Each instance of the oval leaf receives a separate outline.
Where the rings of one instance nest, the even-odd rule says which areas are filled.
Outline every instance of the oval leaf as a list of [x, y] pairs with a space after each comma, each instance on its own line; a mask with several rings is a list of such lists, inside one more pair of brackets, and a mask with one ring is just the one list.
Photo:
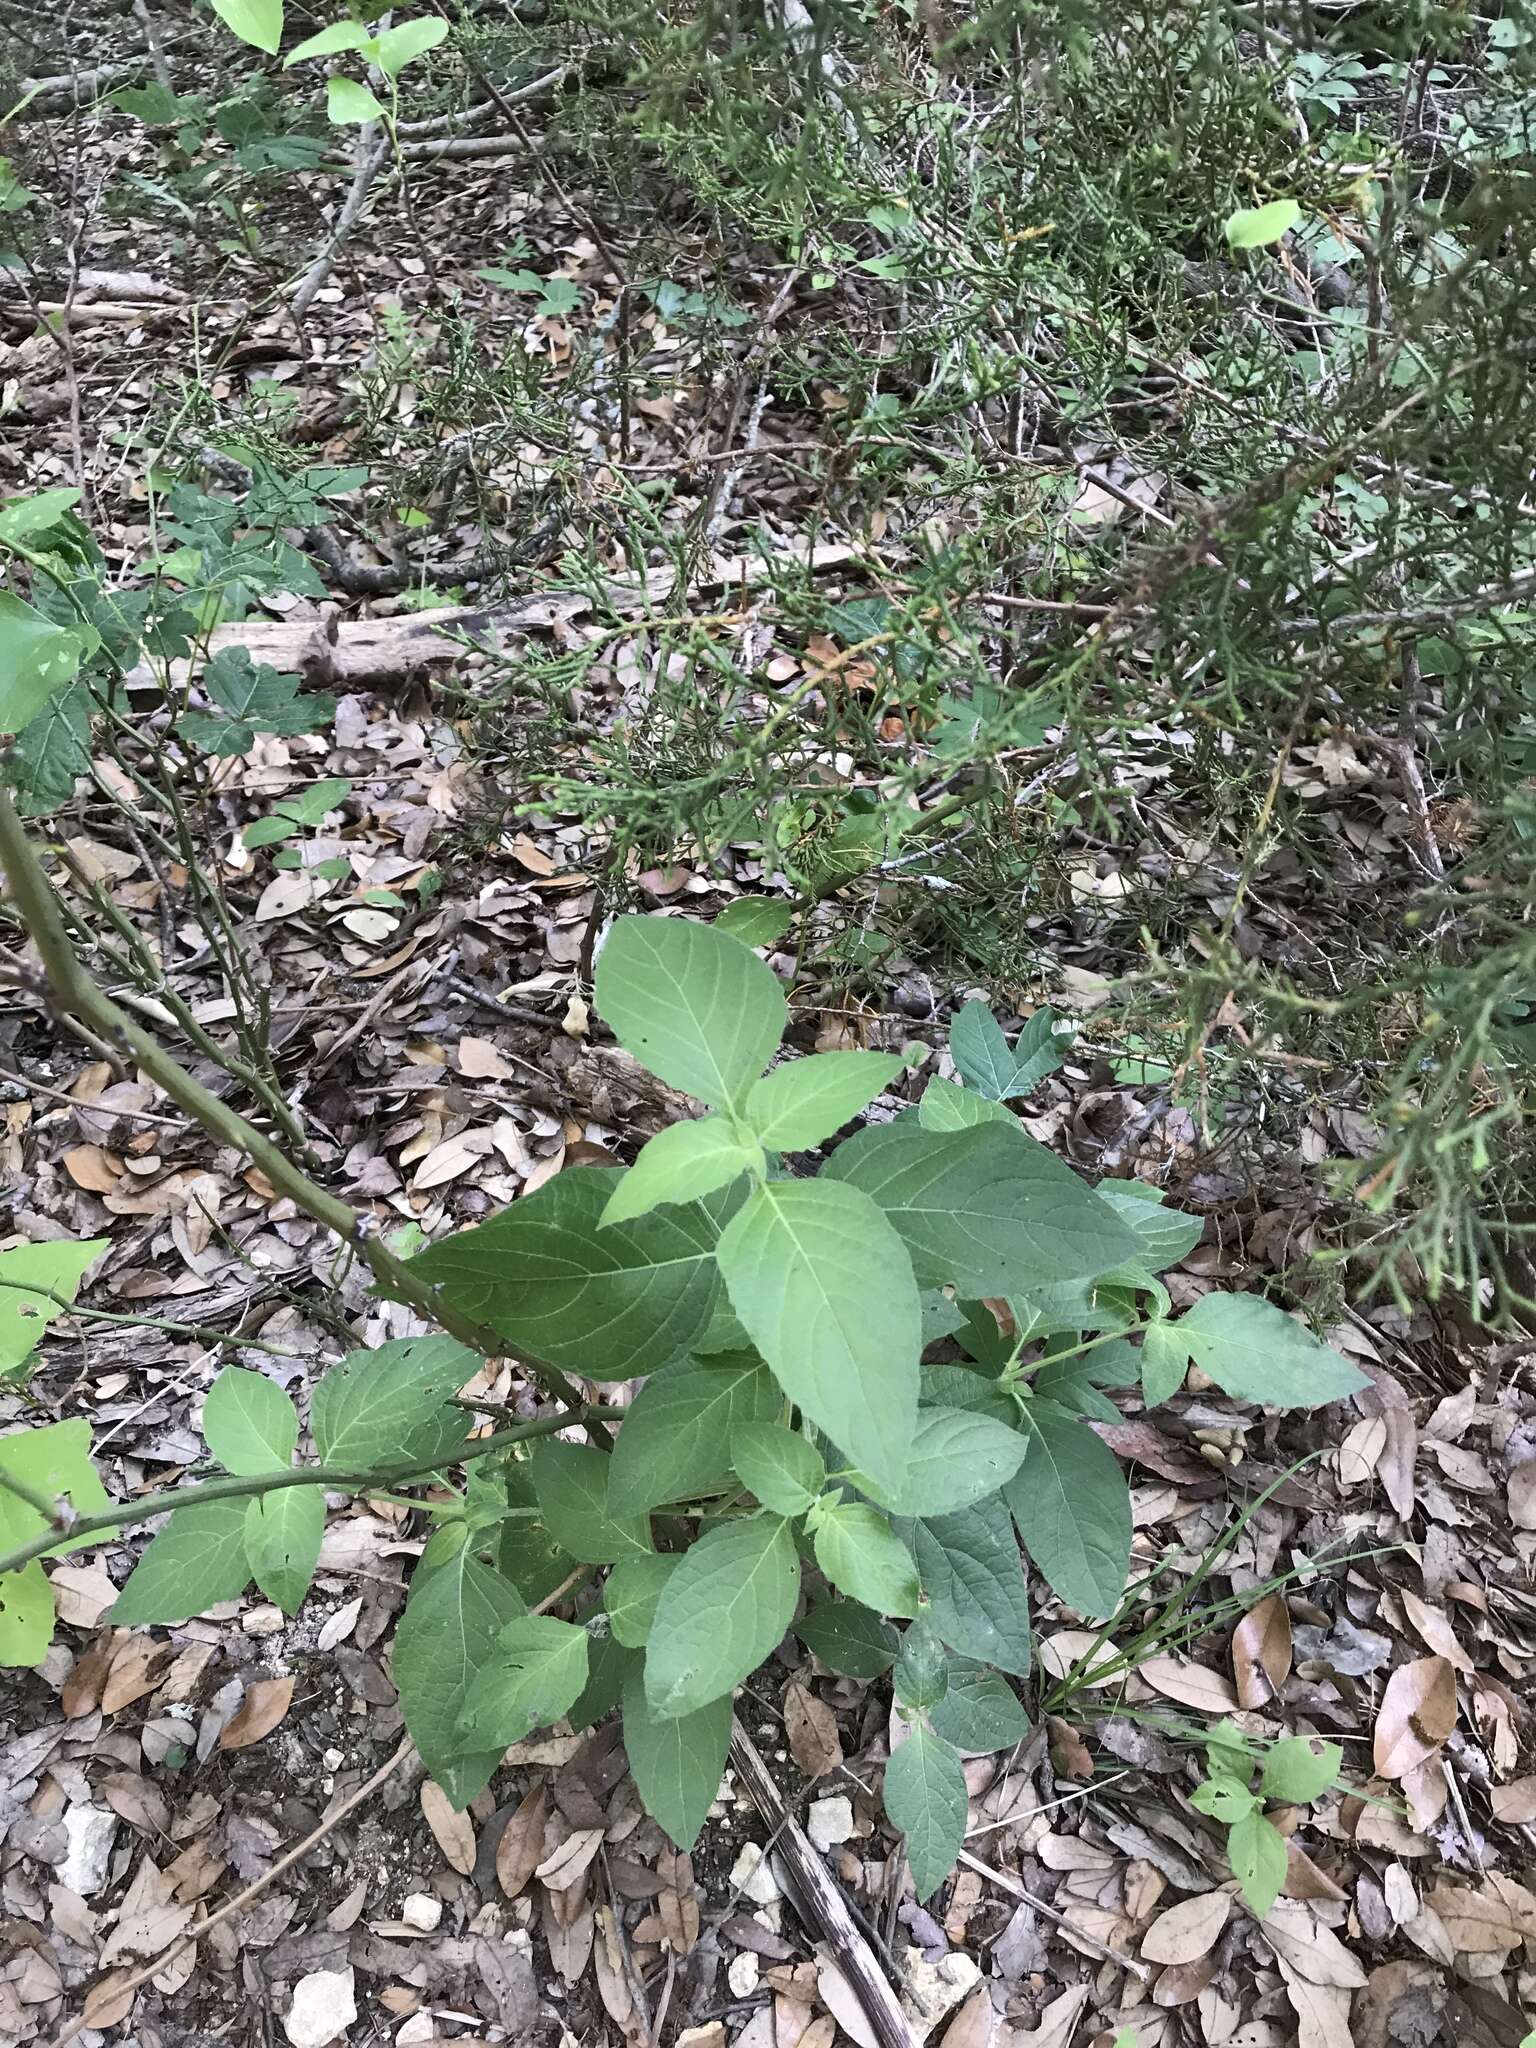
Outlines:
[[688, 1550], [661, 1594], [651, 1632], [645, 1664], [646, 1695], [653, 1712], [665, 1716], [688, 1715], [728, 1695], [768, 1657], [789, 1627], [799, 1589], [800, 1561], [787, 1523], [766, 1514], [715, 1526]]
[[596, 1005], [625, 1050], [667, 1083], [717, 1108], [738, 1099], [765, 1068], [783, 1032], [787, 1011], [784, 993], [773, 971], [741, 942], [711, 927], [669, 918], [629, 916], [616, 920], [599, 956], [596, 974]]

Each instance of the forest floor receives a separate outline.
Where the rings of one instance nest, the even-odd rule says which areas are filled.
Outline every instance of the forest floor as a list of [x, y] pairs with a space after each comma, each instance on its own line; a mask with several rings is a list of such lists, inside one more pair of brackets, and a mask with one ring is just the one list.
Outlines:
[[[271, 993], [271, 1046], [336, 1192], [432, 1239], [587, 1161], [626, 1158], [681, 1107], [616, 1049], [589, 1007], [593, 941], [624, 901], [703, 913], [788, 884], [748, 834], [713, 859], [621, 860], [591, 809], [525, 808], [530, 772], [604, 773], [570, 735], [613, 731], [636, 764], [672, 645], [639, 611], [738, 619], [775, 687], [829, 676], [871, 696], [869, 592], [900, 586], [911, 542], [873, 553], [804, 456], [846, 403], [828, 334], [846, 316], [826, 293], [778, 306], [746, 243], [726, 257], [681, 221], [668, 274], [679, 298], [733, 288], [752, 315], [711, 359], [623, 271], [634, 227], [553, 158], [507, 153], [415, 166], [409, 220], [390, 195], [352, 236], [302, 323], [231, 229], [213, 253], [171, 206], [109, 208], [107, 188], [164, 189], [173, 142], [100, 99], [18, 123], [12, 148], [33, 187], [70, 169], [78, 283], [63, 328], [7, 307], [0, 491], [76, 487], [125, 586], [150, 545], [146, 465], [205, 446], [290, 451], [341, 476], [324, 594], [265, 602], [274, 625], [407, 619], [423, 604], [524, 607], [494, 656], [450, 647], [404, 674], [332, 675], [333, 723], [222, 763], [203, 818], [241, 937]], [[789, 1644], [738, 1703], [742, 1718], [902, 1995], [915, 2032], [957, 2048], [1104, 2048], [1126, 2028], [1140, 2048], [1518, 2046], [1536, 2006], [1536, 1803], [1528, 1695], [1536, 1660], [1536, 1396], [1529, 1354], [1426, 1302], [1350, 1304], [1338, 1287], [1325, 1332], [1371, 1381], [1328, 1441], [1204, 1385], [1100, 1428], [1132, 1479], [1138, 1561], [1186, 1574], [1225, 1537], [1202, 1598], [1221, 1603], [1286, 1570], [1293, 1585], [1037, 1726], [1012, 1754], [973, 1759], [967, 1855], [937, 1899], [919, 1907], [875, 1795], [892, 1710], [884, 1684], [836, 1676]], [[424, 1529], [406, 1503], [336, 1498], [312, 1598], [292, 1621], [254, 1593], [167, 1632], [102, 1622], [137, 1546], [111, 1543], [52, 1569], [63, 1627], [45, 1662], [0, 1689], [0, 2045], [55, 2042], [83, 2014], [86, 2042], [568, 2042], [650, 2048], [870, 2048], [870, 2024], [792, 1897], [755, 1804], [731, 1777], [691, 1862], [641, 1813], [613, 1730], [530, 1739], [461, 1817], [408, 1765], [392, 1773], [294, 1869], [277, 1860], [390, 1758], [401, 1738], [389, 1643]], [[198, 1407], [217, 1363], [243, 1359], [302, 1396], [320, 1362], [417, 1326], [344, 1276], [340, 1322], [315, 1285], [332, 1254], [324, 1234], [139, 1080], [16, 996], [0, 1012], [6, 1242], [100, 1238], [78, 1318], [53, 1325], [31, 1384], [0, 1392], [0, 1426], [85, 1414], [108, 1485], [125, 1498], [168, 1485], [202, 1458]], [[1027, 1102], [1026, 1128], [1090, 1177], [1139, 1175], [1205, 1221], [1204, 1239], [1165, 1279], [1174, 1299], [1294, 1276], [1338, 1228], [1315, 1162], [1368, 1155], [1380, 1136], [1351, 1069], [1278, 1060], [1265, 1099], [1214, 1129], [1156, 1048], [1095, 1038], [1091, 1020], [1122, 959], [1089, 913], [1159, 881], [1066, 820], [1056, 857], [1054, 980], [1032, 987], [919, 910], [861, 966], [845, 942], [880, 931], [878, 891], [833, 915], [837, 945], [782, 949], [796, 1044], [905, 1049], [943, 1073], [948, 1016], [979, 991], [1011, 1028], [1043, 999], [1085, 1027], [1074, 1053]], [[1203, 1734], [1230, 1718], [1256, 1738], [1312, 1730], [1344, 1745], [1344, 1784], [1294, 1818], [1286, 1895], [1262, 1926], [1237, 1901], [1216, 1826], [1190, 1804]], [[52, 826], [75, 876], [160, 949], [166, 981], [213, 1033], [230, 1015], [220, 964], [182, 913], [184, 878], [79, 801]], [[1422, 820], [1389, 757], [1316, 736], [1289, 749], [1282, 774], [1364, 892], [1384, 888]], [[606, 594], [562, 571], [563, 534], [601, 506], [619, 474], [681, 490], [704, 539], [687, 586], [634, 590], [635, 564], [612, 541]], [[623, 428], [562, 398], [561, 366], [625, 305]], [[262, 240], [303, 251], [345, 179], [300, 171], [245, 212]], [[1254, 949], [1318, 946], [1301, 866], [1233, 908]], [[1195, 799], [1156, 796], [1183, 741], [1142, 731], [1121, 763], [1191, 864], [1202, 859]], [[241, 828], [334, 777], [299, 866], [275, 867]], [[136, 56], [137, 20], [62, 35], [16, 11], [58, 70]], [[166, 11], [179, 92], [211, 87], [219, 59], [209, 23]], [[497, 352], [515, 340], [540, 370], [551, 448], [511, 402]], [[1084, 1644], [1079, 1624], [1036, 1587], [1040, 1658], [1060, 1673]], [[518, 697], [518, 670], [577, 653], [576, 697]], [[801, 384], [758, 402], [776, 322], [792, 323]], [[1156, 492], [1108, 473], [1084, 516], [1138, 519]], [[464, 1390], [487, 1407], [531, 1412], [531, 1390], [504, 1364]], [[772, 593], [796, 550], [836, 631]], [[401, 520], [391, 533], [348, 512], [357, 467]], [[510, 264], [569, 287], [530, 300], [485, 278]], [[246, 1886], [252, 1899], [191, 1946], [182, 1939]], [[398, 541], [414, 563], [404, 592], [364, 594], [389, 578]], [[1021, 912], [1017, 896], [980, 905], [989, 934]], [[893, 746], [906, 713], [893, 699], [877, 707]]]

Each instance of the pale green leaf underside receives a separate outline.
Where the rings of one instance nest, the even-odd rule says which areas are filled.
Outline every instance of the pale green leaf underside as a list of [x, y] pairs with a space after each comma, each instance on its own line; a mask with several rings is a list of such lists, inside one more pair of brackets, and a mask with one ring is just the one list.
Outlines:
[[324, 1533], [325, 1509], [323, 1489], [318, 1486], [293, 1486], [251, 1498], [246, 1504], [244, 1535], [249, 1572], [265, 1595], [290, 1616], [298, 1612], [313, 1577]]
[[904, 1517], [943, 1514], [962, 1508], [1003, 1487], [1022, 1463], [1028, 1444], [1017, 1428], [986, 1414], [966, 1409], [934, 1407], [920, 1410], [905, 1472], [898, 1487], [888, 1491], [869, 1483], [863, 1490], [872, 1492], [893, 1512]]
[[765, 1068], [783, 1032], [788, 1010], [782, 988], [772, 970], [740, 941], [709, 926], [663, 917], [623, 917], [615, 922], [599, 957], [596, 975], [596, 1005], [624, 1048], [667, 1083], [717, 1108], [737, 1099]]
[[732, 1435], [740, 1423], [771, 1420], [782, 1408], [782, 1396], [767, 1369], [755, 1363], [671, 1368], [648, 1381], [627, 1411], [609, 1464], [608, 1501], [611, 1512], [637, 1514], [666, 1502], [708, 1492], [730, 1479]]
[[846, 1503], [827, 1509], [816, 1525], [813, 1539], [816, 1562], [834, 1588], [878, 1614], [915, 1617], [920, 1605], [919, 1577], [909, 1552], [883, 1516], [876, 1509], [861, 1503]]
[[549, 1616], [516, 1616], [501, 1629], [493, 1656], [477, 1673], [468, 1687], [457, 1733], [466, 1748], [478, 1750], [522, 1741], [532, 1730], [555, 1721], [576, 1703], [588, 1682], [589, 1643], [585, 1629]]
[[730, 1448], [732, 1466], [742, 1482], [770, 1511], [787, 1516], [798, 1516], [813, 1504], [825, 1482], [825, 1463], [815, 1446], [802, 1435], [770, 1419], [739, 1423], [733, 1430]]
[[753, 1084], [747, 1099], [745, 1115], [764, 1146], [771, 1151], [798, 1150], [822, 1144], [858, 1113], [903, 1069], [900, 1056], [862, 1051], [824, 1053], [785, 1063]]
[[182, 1622], [219, 1603], [240, 1597], [251, 1579], [245, 1539], [247, 1502], [242, 1498], [190, 1506], [177, 1510], [142, 1555], [109, 1614], [114, 1627]]
[[823, 1180], [775, 1182], [754, 1191], [719, 1239], [718, 1258], [733, 1310], [786, 1393], [863, 1470], [884, 1486], [900, 1485], [916, 1421], [921, 1318], [917, 1287], [902, 1242], [867, 1196], [843, 1184]]
[[445, 1404], [474, 1376], [481, 1362], [467, 1347], [444, 1335], [390, 1340], [372, 1349], [353, 1352], [322, 1375], [313, 1395], [310, 1422], [318, 1453], [325, 1462], [363, 1467], [386, 1463], [447, 1458], [465, 1440], [469, 1416]]
[[609, 1502], [610, 1457], [594, 1447], [546, 1440], [537, 1446], [531, 1462], [531, 1474], [540, 1512], [551, 1539], [564, 1551], [579, 1561], [605, 1563], [652, 1552], [648, 1521], [644, 1513], [616, 1513]]
[[749, 1171], [763, 1171], [762, 1147], [740, 1140], [722, 1117], [712, 1116], [705, 1119], [672, 1124], [650, 1139], [613, 1191], [601, 1216], [604, 1228], [644, 1214], [660, 1205], [691, 1203]]
[[[8, 1374], [28, 1356], [49, 1324], [68, 1311], [87, 1269], [107, 1246], [107, 1239], [93, 1239], [84, 1241], [64, 1240], [19, 1245], [0, 1253], [0, 1280], [10, 1283], [0, 1288], [0, 1377]], [[62, 1304], [25, 1290], [33, 1286], [63, 1297]]]
[[1018, 1540], [1008, 1508], [1002, 1499], [993, 1497], [954, 1513], [914, 1521], [909, 1537], [934, 1626], [944, 1641], [956, 1650], [1025, 1677], [1031, 1670], [1031, 1627], [1027, 1592]]
[[654, 1713], [671, 1716], [688, 1714], [731, 1692], [769, 1656], [790, 1625], [800, 1582], [799, 1558], [787, 1523], [766, 1514], [715, 1526], [693, 1544], [670, 1577], [658, 1603], [646, 1656], [645, 1693]]
[[1257, 1295], [1214, 1293], [1204, 1297], [1170, 1329], [1197, 1364], [1231, 1396], [1284, 1408], [1310, 1408], [1348, 1397], [1369, 1384], [1362, 1373], [1272, 1303]]
[[263, 1374], [238, 1366], [226, 1366], [216, 1377], [204, 1403], [202, 1429], [212, 1455], [232, 1474], [255, 1475], [288, 1468], [298, 1441], [298, 1418], [291, 1399]]

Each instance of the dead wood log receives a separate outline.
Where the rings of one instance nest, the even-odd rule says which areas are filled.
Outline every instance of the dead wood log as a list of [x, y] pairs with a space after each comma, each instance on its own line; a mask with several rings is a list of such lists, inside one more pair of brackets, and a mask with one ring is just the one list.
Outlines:
[[914, 2048], [911, 2029], [894, 1990], [823, 1861], [787, 1807], [760, 1754], [738, 1720], [733, 1720], [730, 1747], [731, 1760], [754, 1803], [775, 1837], [774, 1853], [782, 1862], [791, 1881], [793, 1901], [806, 1926], [854, 1994], [881, 2048]]

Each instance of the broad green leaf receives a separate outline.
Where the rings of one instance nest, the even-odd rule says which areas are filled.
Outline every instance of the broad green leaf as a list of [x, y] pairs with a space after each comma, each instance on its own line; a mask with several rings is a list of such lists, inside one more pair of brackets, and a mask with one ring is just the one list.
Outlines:
[[[0, 1253], [0, 1381], [14, 1373], [32, 1352], [45, 1329], [60, 1316], [67, 1314], [87, 1269], [108, 1247], [108, 1239], [78, 1241], [66, 1239], [19, 1245]], [[31, 1288], [46, 1290], [48, 1294], [27, 1292]], [[47, 1294], [63, 1297], [58, 1301], [48, 1300]]]
[[234, 1499], [196, 1504], [175, 1510], [140, 1558], [108, 1616], [114, 1626], [179, 1623], [242, 1594], [252, 1578], [245, 1545], [246, 1500]]
[[239, 38], [268, 54], [276, 54], [280, 45], [284, 16], [284, 0], [212, 0], [214, 11]]
[[514, 1617], [501, 1629], [492, 1658], [477, 1671], [468, 1688], [457, 1731], [465, 1747], [476, 1751], [509, 1746], [563, 1716], [586, 1688], [589, 1668], [588, 1639], [585, 1629], [549, 1616]]
[[908, 1462], [898, 1487], [890, 1491], [860, 1480], [861, 1486], [897, 1515], [913, 1517], [947, 1513], [967, 1506], [1004, 1486], [1022, 1463], [1029, 1443], [1017, 1428], [977, 1412], [960, 1409], [920, 1408]]
[[928, 1081], [918, 1103], [918, 1121], [923, 1129], [941, 1133], [948, 1133], [994, 1122], [1018, 1131], [1018, 1118], [1000, 1102], [942, 1078], [936, 1077]]
[[481, 1363], [477, 1354], [445, 1335], [388, 1340], [373, 1349], [354, 1351], [322, 1375], [313, 1394], [310, 1421], [318, 1455], [324, 1462], [359, 1468], [398, 1462], [448, 1461], [467, 1438], [470, 1416], [445, 1404], [475, 1375]]
[[760, 948], [772, 946], [784, 935], [793, 921], [795, 912], [792, 904], [764, 897], [743, 897], [731, 903], [715, 921], [714, 928], [723, 931], [749, 947]]
[[1001, 1674], [965, 1657], [950, 1660], [948, 1688], [941, 1701], [929, 1710], [932, 1729], [964, 1755], [988, 1754], [1021, 1741], [1029, 1733], [1030, 1721], [1016, 1694]]
[[522, 1610], [517, 1591], [477, 1556], [462, 1524], [445, 1528], [432, 1538], [417, 1570], [396, 1636], [392, 1668], [406, 1727], [431, 1775], [460, 1810], [484, 1788], [502, 1759], [503, 1745], [468, 1751], [457, 1729], [475, 1677], [495, 1659], [501, 1629]]
[[643, 1679], [643, 1659], [639, 1651], [626, 1647], [610, 1634], [596, 1636], [589, 1642], [589, 1673], [587, 1685], [568, 1711], [567, 1717], [575, 1730], [585, 1730], [606, 1718], [620, 1702], [631, 1674]]
[[41, 1562], [34, 1559], [21, 1569], [0, 1574], [0, 1667], [28, 1667], [40, 1664], [46, 1656], [52, 1639], [55, 1615], [54, 1598]]
[[0, 544], [10, 544], [56, 525], [63, 514], [79, 503], [82, 493], [76, 488], [56, 488], [10, 500], [0, 507]]
[[18, 807], [25, 817], [46, 816], [71, 798], [78, 778], [90, 772], [90, 743], [94, 700], [83, 679], [49, 700], [48, 704], [12, 744], [0, 767], [17, 793]]
[[232, 1474], [254, 1475], [288, 1468], [298, 1441], [298, 1416], [288, 1395], [264, 1374], [237, 1366], [223, 1367], [211, 1386], [204, 1405], [201, 1427], [211, 1453]]
[[1256, 1918], [1262, 1920], [1274, 1906], [1285, 1883], [1288, 1871], [1288, 1854], [1285, 1839], [1262, 1814], [1255, 1812], [1245, 1815], [1231, 1826], [1227, 1840], [1227, 1855], [1234, 1876], [1238, 1879], [1245, 1902]]
[[620, 1380], [649, 1372], [687, 1351], [709, 1322], [720, 1290], [716, 1261], [717, 1226], [708, 1210], [698, 1205], [668, 1208], [622, 1224], [600, 1227], [600, 1219], [619, 1176], [610, 1170], [582, 1168], [567, 1171], [482, 1224], [438, 1242], [409, 1263], [416, 1276], [441, 1289], [459, 1311], [487, 1325], [525, 1354], [590, 1378]]
[[855, 1600], [837, 1599], [819, 1601], [793, 1626], [800, 1639], [828, 1668], [842, 1675], [867, 1680], [880, 1676], [893, 1665], [899, 1646], [898, 1633], [878, 1613]]
[[1187, 1342], [1181, 1334], [1182, 1325], [1159, 1321], [1151, 1324], [1145, 1330], [1140, 1351], [1141, 1378], [1146, 1408], [1152, 1409], [1178, 1392], [1184, 1383], [1190, 1356]]
[[1025, 1459], [1005, 1493], [1030, 1557], [1062, 1601], [1084, 1617], [1105, 1618], [1113, 1612], [1123, 1593], [1129, 1564], [1132, 1529], [1128, 1488], [1113, 1451], [1084, 1423], [1042, 1400], [1030, 1401], [1021, 1422], [1030, 1439]]
[[604, 1606], [610, 1618], [613, 1636], [626, 1648], [642, 1649], [649, 1637], [661, 1594], [681, 1559], [676, 1554], [628, 1558], [612, 1567], [604, 1585]]
[[319, 825], [329, 813], [339, 807], [351, 791], [354, 782], [349, 778], [331, 777], [318, 780], [298, 792], [275, 803], [271, 814], [248, 825], [242, 833], [242, 841], [247, 847], [258, 848], [290, 837], [297, 828]]
[[747, 1097], [745, 1115], [762, 1144], [770, 1151], [793, 1151], [820, 1145], [866, 1106], [904, 1066], [900, 1056], [858, 1050], [813, 1055], [781, 1065], [754, 1083]]
[[624, 1748], [644, 1806], [678, 1848], [686, 1852], [693, 1848], [723, 1779], [731, 1732], [732, 1710], [728, 1693], [691, 1713], [667, 1716], [656, 1714], [647, 1696], [643, 1669], [637, 1662], [626, 1678], [623, 1695]]
[[944, 1641], [954, 1649], [1019, 1676], [1028, 1676], [1031, 1668], [1031, 1632], [1029, 1606], [1018, 1541], [1007, 1505], [1001, 1498], [984, 1499], [960, 1512], [914, 1521], [908, 1536], [933, 1624]]
[[1346, 1398], [1369, 1384], [1364, 1375], [1272, 1303], [1255, 1294], [1213, 1293], [1204, 1297], [1170, 1329], [1199, 1367], [1231, 1396], [1283, 1408], [1310, 1408]]
[[668, 1126], [645, 1143], [634, 1164], [623, 1174], [602, 1212], [601, 1223], [605, 1227], [642, 1215], [662, 1204], [688, 1204], [749, 1172], [764, 1173], [765, 1165], [761, 1146], [738, 1138], [722, 1116], [710, 1116], [698, 1121], [685, 1121]]
[[793, 1517], [804, 1513], [817, 1499], [825, 1482], [825, 1464], [817, 1448], [802, 1435], [769, 1418], [736, 1424], [730, 1440], [731, 1462], [738, 1477], [766, 1508], [777, 1514]]
[[373, 41], [362, 22], [355, 19], [344, 19], [328, 26], [295, 47], [284, 60], [284, 70], [299, 62], [352, 50], [366, 50]]
[[716, 929], [672, 918], [625, 916], [615, 921], [597, 962], [596, 1005], [625, 1050], [667, 1083], [717, 1108], [738, 1099], [765, 1068], [783, 1032], [787, 1011], [783, 990], [771, 969], [737, 940]]
[[572, 1557], [584, 1562], [613, 1562], [628, 1556], [648, 1555], [653, 1549], [645, 1513], [617, 1515], [610, 1509], [608, 1497], [610, 1457], [594, 1447], [546, 1440], [537, 1445], [529, 1465], [539, 1508], [551, 1538]]
[[[499, 1478], [507, 1512], [496, 1550], [497, 1566], [529, 1607], [537, 1605], [570, 1577], [578, 1562], [554, 1540], [540, 1517], [530, 1464], [508, 1461], [494, 1476]], [[486, 1473], [490, 1461], [476, 1461], [470, 1469], [469, 1485], [473, 1487], [479, 1474]]]
[[366, 85], [343, 76], [333, 76], [327, 79], [327, 118], [334, 125], [362, 124], [382, 118], [386, 110]]
[[884, 1805], [891, 1822], [906, 1836], [907, 1856], [918, 1901], [927, 1900], [953, 1868], [964, 1841], [969, 1799], [960, 1759], [954, 1748], [919, 1721], [891, 1756], [884, 1775]]
[[[0, 1437], [0, 1475], [8, 1475], [30, 1492], [46, 1500], [64, 1502], [78, 1517], [103, 1512], [108, 1505], [107, 1497], [90, 1457], [91, 1428], [85, 1419], [73, 1418], [59, 1422], [16, 1430]], [[0, 1486], [0, 1553], [9, 1551], [42, 1535], [49, 1525], [43, 1516], [18, 1494]], [[71, 1538], [63, 1534], [47, 1553], [55, 1557], [99, 1542], [99, 1537], [88, 1534]]]
[[255, 1496], [246, 1503], [244, 1538], [250, 1573], [264, 1594], [290, 1616], [298, 1612], [314, 1574], [325, 1529], [324, 1491], [319, 1485], [292, 1486]]
[[1308, 1805], [1338, 1781], [1343, 1752], [1337, 1744], [1325, 1743], [1317, 1750], [1307, 1738], [1293, 1737], [1277, 1741], [1264, 1756], [1259, 1788], [1265, 1797], [1295, 1805]]
[[200, 749], [224, 759], [247, 753], [260, 733], [290, 736], [314, 732], [335, 718], [335, 698], [303, 690], [301, 677], [256, 664], [245, 647], [222, 647], [206, 664], [200, 680], [216, 709], [184, 713], [176, 731]]
[[836, 1589], [881, 1615], [915, 1616], [920, 1608], [919, 1578], [911, 1556], [880, 1511], [864, 1503], [828, 1503], [817, 1517], [812, 1538], [818, 1567]]
[[914, 1712], [927, 1712], [947, 1695], [951, 1658], [925, 1612], [904, 1634], [892, 1678], [893, 1694], [899, 1705]]
[[787, 1522], [764, 1514], [716, 1525], [694, 1543], [670, 1577], [659, 1601], [646, 1653], [645, 1692], [654, 1712], [672, 1717], [689, 1714], [730, 1693], [770, 1655], [790, 1625], [799, 1588], [800, 1562]]
[[988, 1373], [956, 1361], [924, 1366], [920, 1383], [920, 1407], [964, 1410], [987, 1416], [1012, 1428], [1017, 1428], [1018, 1403], [1008, 1386]]
[[1055, 1015], [1047, 1008], [1035, 1012], [1020, 1031], [1016, 1047], [1011, 1047], [987, 1004], [973, 998], [958, 1011], [951, 1025], [950, 1047], [957, 1068], [971, 1088], [984, 1097], [1000, 1102], [1026, 1094], [1043, 1078], [1063, 1065], [1066, 1041], [1055, 1033]]
[[1204, 1233], [1203, 1219], [1161, 1206], [1156, 1192], [1138, 1181], [1101, 1180], [1095, 1191], [1100, 1200], [1108, 1204], [1131, 1228], [1139, 1242], [1136, 1262], [1158, 1273], [1179, 1262], [1199, 1243]]
[[1228, 217], [1225, 223], [1225, 234], [1229, 247], [1235, 250], [1246, 250], [1269, 245], [1278, 241], [1302, 219], [1302, 208], [1293, 199], [1279, 199], [1254, 209], [1239, 210]]
[[885, 1486], [899, 1485], [915, 1427], [921, 1320], [917, 1289], [902, 1242], [866, 1194], [847, 1186], [822, 1179], [774, 1182], [755, 1190], [721, 1235], [717, 1259], [734, 1311], [787, 1395], [863, 1469]]
[[386, 78], [395, 80], [404, 66], [438, 46], [449, 33], [449, 22], [438, 16], [424, 16], [407, 21], [383, 31], [377, 38], [375, 61]]
[[1257, 1811], [1262, 1804], [1257, 1795], [1238, 1779], [1214, 1774], [1194, 1790], [1190, 1797], [1192, 1805], [1199, 1811], [1229, 1826]]
[[0, 591], [0, 733], [21, 733], [46, 707], [48, 702], [73, 680], [85, 650], [80, 635], [64, 629], [9, 592]]
[[611, 1511], [621, 1515], [641, 1513], [665, 1502], [681, 1500], [720, 1488], [730, 1481], [732, 1433], [741, 1422], [770, 1420], [782, 1410], [782, 1397], [769, 1371], [754, 1359], [741, 1364], [673, 1368], [649, 1380], [626, 1412], [609, 1465], [608, 1502]]
[[1048, 1359], [1030, 1376], [1032, 1394], [1052, 1401], [1072, 1413], [1116, 1426], [1122, 1419], [1119, 1408], [1099, 1389], [1104, 1386], [1128, 1386], [1136, 1384], [1141, 1368], [1141, 1354], [1122, 1340], [1114, 1340], [1098, 1349], [1076, 1357]]
[[920, 1285], [953, 1285], [964, 1298], [1002, 1297], [1105, 1272], [1136, 1252], [1135, 1237], [1062, 1162], [1022, 1131], [1009, 1132], [991, 1124], [945, 1136], [898, 1122], [865, 1129], [838, 1149], [822, 1174], [861, 1190], [877, 1204], [908, 1247]]

